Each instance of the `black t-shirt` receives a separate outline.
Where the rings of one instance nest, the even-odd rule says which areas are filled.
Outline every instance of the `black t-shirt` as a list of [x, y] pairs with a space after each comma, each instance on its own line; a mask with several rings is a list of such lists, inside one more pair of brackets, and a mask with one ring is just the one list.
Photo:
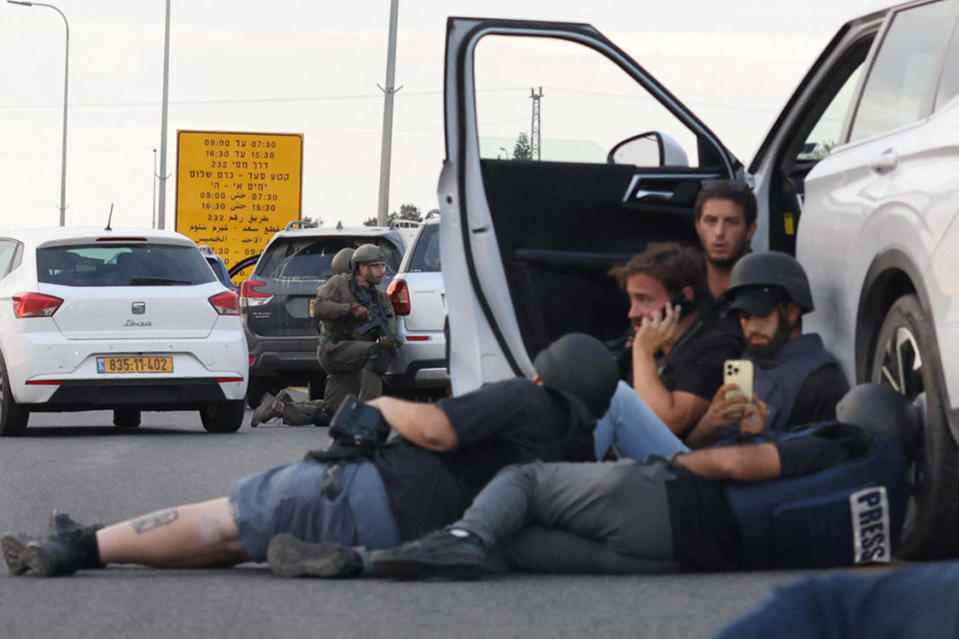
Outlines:
[[[698, 570], [730, 570], [739, 567], [741, 554], [739, 527], [727, 500], [725, 489], [727, 482], [709, 480], [696, 475], [682, 467], [674, 466], [675, 478], [667, 482], [667, 487], [675, 558], [682, 568]], [[835, 423], [805, 435], [797, 435], [771, 439], [779, 452], [781, 467], [780, 479], [819, 472], [866, 453], [870, 436], [857, 427]], [[769, 441], [769, 436], [756, 437], [756, 442]]]
[[740, 358], [744, 348], [744, 342], [738, 323], [722, 316], [709, 309], [682, 334], [670, 353], [659, 360], [660, 377], [665, 387], [671, 391], [685, 391], [711, 401], [723, 380], [722, 368], [724, 360]]
[[[483, 486], [504, 466], [537, 460], [554, 461], [570, 458], [571, 451], [566, 450], [567, 433], [573, 424], [563, 398], [526, 379], [520, 378], [488, 385], [467, 395], [440, 400], [437, 404], [448, 416], [459, 441], [452, 451], [437, 453], [409, 444], [385, 447], [376, 452], [373, 461], [381, 475], [404, 540], [417, 538], [458, 518]], [[592, 454], [591, 450], [580, 455], [586, 459]]]
[[797, 396], [788, 423], [790, 427], [794, 427], [826, 421], [834, 420], [836, 406], [849, 389], [848, 383], [844, 374], [836, 364], [829, 364], [811, 373], [803, 383]]

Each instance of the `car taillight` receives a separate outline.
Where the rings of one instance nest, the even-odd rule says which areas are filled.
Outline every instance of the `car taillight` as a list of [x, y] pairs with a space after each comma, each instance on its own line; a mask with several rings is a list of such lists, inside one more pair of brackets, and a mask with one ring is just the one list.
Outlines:
[[395, 313], [401, 316], [409, 315], [411, 311], [410, 299], [408, 286], [404, 280], [397, 278], [392, 280], [388, 288], [387, 293], [391, 300]]
[[239, 304], [239, 299], [235, 292], [230, 291], [226, 291], [209, 298], [209, 301], [219, 315], [240, 315]]
[[15, 316], [19, 318], [42, 317], [52, 317], [64, 301], [61, 298], [37, 293], [20, 293], [12, 296]]
[[247, 307], [261, 305], [266, 303], [272, 299], [272, 295], [255, 290], [259, 287], [265, 286], [265, 282], [253, 280], [246, 280], [241, 283], [240, 296], [240, 304]]

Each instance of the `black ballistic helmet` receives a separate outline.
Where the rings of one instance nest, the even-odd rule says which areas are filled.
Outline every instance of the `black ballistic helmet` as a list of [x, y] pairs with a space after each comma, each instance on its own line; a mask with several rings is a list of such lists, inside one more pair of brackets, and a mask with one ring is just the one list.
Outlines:
[[358, 264], [380, 261], [384, 261], [386, 258], [384, 251], [378, 246], [374, 244], [362, 244], [355, 249], [350, 259], [350, 264], [351, 270], [355, 272]]
[[812, 297], [807, 277], [801, 265], [792, 257], [785, 253], [774, 251], [765, 251], [746, 255], [736, 262], [731, 272], [729, 289], [723, 295], [731, 301], [730, 310], [744, 310], [756, 315], [767, 315], [774, 305], [769, 305], [765, 313], [758, 312], [765, 306], [761, 300], [770, 296], [768, 289], [779, 286], [789, 300], [801, 307], [804, 314], [814, 309]]
[[916, 402], [911, 402], [904, 396], [886, 385], [876, 384], [860, 384], [848, 392], [836, 406], [836, 417], [838, 421], [855, 425], [867, 430], [888, 436], [897, 442], [908, 456], [913, 456], [917, 448], [922, 427], [923, 416], [921, 407], [924, 396]]
[[612, 354], [599, 340], [583, 333], [570, 333], [559, 338], [539, 353], [534, 360], [534, 365], [545, 386], [561, 391], [579, 398], [595, 418], [602, 417], [607, 411], [619, 380], [618, 367]]

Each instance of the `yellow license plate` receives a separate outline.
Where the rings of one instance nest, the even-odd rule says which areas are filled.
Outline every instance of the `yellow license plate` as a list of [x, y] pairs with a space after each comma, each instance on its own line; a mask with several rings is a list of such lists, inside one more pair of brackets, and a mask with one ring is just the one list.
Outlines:
[[132, 374], [155, 373], [173, 373], [173, 356], [114, 356], [110, 357], [97, 357], [97, 364], [98, 373], [113, 373]]

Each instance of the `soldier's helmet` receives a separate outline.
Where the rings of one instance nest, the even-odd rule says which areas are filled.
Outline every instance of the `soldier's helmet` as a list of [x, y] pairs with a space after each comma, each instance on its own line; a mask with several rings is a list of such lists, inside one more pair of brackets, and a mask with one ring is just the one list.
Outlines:
[[814, 307], [808, 279], [801, 265], [790, 255], [776, 251], [766, 251], [746, 255], [735, 264], [730, 275], [730, 288], [722, 295], [729, 303], [728, 307], [729, 311], [744, 311], [752, 315], [765, 316], [772, 310], [778, 301], [791, 301], [801, 307], [803, 314], [812, 311]]
[[373, 244], [363, 244], [355, 249], [350, 259], [350, 263], [351, 271], [355, 272], [359, 264], [386, 260], [386, 253], [378, 246]]
[[342, 249], [336, 253], [331, 262], [332, 270], [333, 274], [348, 274], [351, 270], [351, 260], [354, 250], [348, 247]]

